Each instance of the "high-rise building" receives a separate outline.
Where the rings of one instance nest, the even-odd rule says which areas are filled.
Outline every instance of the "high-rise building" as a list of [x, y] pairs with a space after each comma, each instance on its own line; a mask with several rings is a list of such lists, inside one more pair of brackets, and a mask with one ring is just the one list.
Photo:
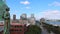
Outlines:
[[26, 14], [22, 14], [20, 17], [20, 19], [25, 20], [27, 20], [27, 15]]
[[28, 22], [27, 19], [27, 15], [25, 13], [21, 15], [20, 18], [20, 23], [25, 24]]
[[34, 14], [31, 14], [31, 18], [34, 18]]
[[21, 17], [23, 20], [27, 19], [27, 15], [26, 14], [22, 14]]
[[35, 25], [35, 19], [34, 14], [31, 14], [31, 16], [29, 20], [29, 22], [33, 25]]
[[41, 23], [44, 23], [45, 21], [44, 17], [43, 19], [42, 17], [40, 20]]
[[16, 15], [14, 13], [13, 17], [13, 20], [16, 20]]

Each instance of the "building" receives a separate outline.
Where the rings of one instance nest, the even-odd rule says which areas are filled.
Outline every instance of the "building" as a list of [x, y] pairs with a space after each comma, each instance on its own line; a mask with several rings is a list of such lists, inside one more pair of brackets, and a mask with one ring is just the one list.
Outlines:
[[31, 13], [31, 18], [35, 18], [33, 13], [32, 15]]
[[26, 28], [24, 24], [14, 23], [11, 24], [10, 34], [24, 34], [25, 30], [25, 28]]
[[43, 23], [46, 23], [44, 18], [41, 18], [40, 21], [41, 25], [44, 26], [46, 25]]
[[45, 24], [45, 20], [46, 19], [42, 18], [40, 20], [41, 24], [43, 21]]
[[[25, 31], [26, 31], [26, 26], [24, 24], [21, 24], [14, 21], [13, 21], [14, 23], [10, 23], [10, 26], [8, 27], [6, 25], [8, 25], [7, 22], [4, 25], [3, 23], [0, 23], [0, 34], [3, 34], [5, 32], [8, 33], [8, 31], [10, 31], [10, 34], [24, 34]], [[5, 1], [2, 0], [0, 0], [0, 21], [2, 21], [3, 18], [2, 17], [6, 11], [6, 9], [8, 9], [9, 7], [6, 5]], [[13, 20], [16, 20], [16, 15], [13, 15]], [[8, 12], [9, 10], [7, 10]], [[9, 27], [11, 28], [9, 29]], [[4, 27], [5, 26], [5, 27]], [[7, 29], [6, 29], [7, 28]], [[4, 29], [5, 29], [5, 30]], [[7, 32], [6, 32], [7, 31]]]
[[27, 19], [27, 15], [26, 14], [22, 14], [21, 17], [21, 19], [25, 20], [24, 19], [26, 20]]
[[16, 20], [16, 15], [14, 13], [13, 17], [13, 20]]
[[27, 16], [26, 14], [22, 14], [20, 17], [20, 23], [23, 24], [27, 24], [28, 23]]
[[29, 18], [29, 22], [31, 25], [35, 25], [35, 19], [34, 14], [31, 14], [31, 17]]
[[36, 20], [35, 26], [36, 25], [40, 27], [41, 24], [40, 21]]
[[[26, 30], [26, 25], [25, 24], [15, 23], [9, 23], [11, 24], [10, 29], [10, 34], [24, 34], [27, 29]], [[0, 34], [3, 34], [4, 28], [4, 24], [0, 24]]]
[[16, 15], [14, 13], [13, 18], [12, 20], [11, 18], [11, 22], [14, 23], [19, 23], [19, 19], [16, 19]]

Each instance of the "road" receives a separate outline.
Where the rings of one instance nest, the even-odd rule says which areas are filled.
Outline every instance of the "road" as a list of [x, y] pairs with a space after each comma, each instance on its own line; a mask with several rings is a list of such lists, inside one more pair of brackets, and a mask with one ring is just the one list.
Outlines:
[[44, 25], [40, 25], [40, 27], [42, 30], [41, 34], [54, 34], [51, 30], [51, 33], [50, 33], [47, 31], [48, 30], [42, 27]]

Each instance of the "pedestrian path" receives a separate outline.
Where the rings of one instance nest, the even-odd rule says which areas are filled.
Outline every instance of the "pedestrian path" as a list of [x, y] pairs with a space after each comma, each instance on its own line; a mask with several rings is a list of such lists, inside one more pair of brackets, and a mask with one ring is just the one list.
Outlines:
[[41, 34], [49, 34], [46, 28], [45, 30], [41, 25], [40, 27], [42, 30]]
[[43, 28], [41, 24], [40, 27], [42, 30], [41, 34], [54, 34], [51, 30], [51, 33], [50, 33], [46, 30], [48, 29]]

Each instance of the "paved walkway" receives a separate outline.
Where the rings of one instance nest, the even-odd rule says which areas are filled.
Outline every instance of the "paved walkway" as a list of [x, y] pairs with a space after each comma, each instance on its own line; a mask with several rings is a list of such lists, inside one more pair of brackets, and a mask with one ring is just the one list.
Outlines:
[[48, 29], [44, 29], [41, 24], [40, 27], [42, 30], [41, 34], [49, 34], [47, 30]]
[[42, 30], [41, 34], [55, 34], [52, 32], [50, 33], [46, 30], [48, 29], [43, 28], [41, 24], [40, 27]]

